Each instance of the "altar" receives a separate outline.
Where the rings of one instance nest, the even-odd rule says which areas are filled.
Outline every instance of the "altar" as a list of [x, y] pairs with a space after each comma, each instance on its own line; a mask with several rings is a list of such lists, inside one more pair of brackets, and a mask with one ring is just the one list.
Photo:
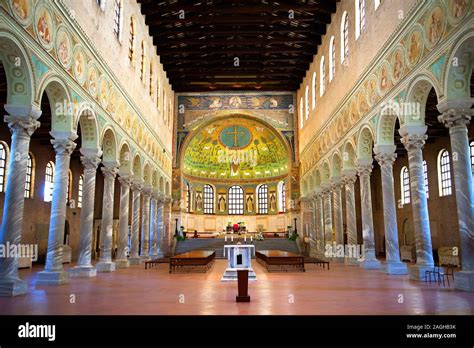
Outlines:
[[228, 263], [227, 267], [220, 281], [237, 281], [237, 270], [246, 269], [249, 271], [248, 276], [250, 280], [257, 280], [256, 275], [252, 268], [251, 259], [252, 253], [255, 254], [255, 245], [242, 245], [238, 244], [234, 245], [224, 245], [224, 256], [227, 255], [227, 259]]

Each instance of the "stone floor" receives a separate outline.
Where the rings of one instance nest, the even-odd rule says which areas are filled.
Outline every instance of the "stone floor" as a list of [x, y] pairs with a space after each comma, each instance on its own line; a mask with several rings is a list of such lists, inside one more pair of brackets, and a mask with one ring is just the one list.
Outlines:
[[169, 274], [166, 263], [145, 271], [144, 266], [137, 266], [107, 274], [102, 273], [91, 279], [70, 279], [70, 284], [59, 286], [34, 286], [35, 273], [42, 268], [20, 270], [20, 277], [29, 281], [29, 293], [15, 298], [0, 298], [0, 314], [7, 314], [181, 314], [282, 314], [320, 315], [347, 314], [371, 314], [375, 315], [412, 314], [474, 314], [474, 293], [468, 293], [441, 286], [408, 280], [408, 276], [389, 276], [380, 271], [368, 271], [355, 266], [331, 264], [331, 271], [324, 270], [312, 264], [308, 265], [305, 273], [285, 274], [268, 274], [257, 262], [253, 264], [258, 280], [249, 284], [251, 303], [235, 303], [236, 283], [219, 282], [227, 263], [223, 260], [218, 260], [208, 274]]

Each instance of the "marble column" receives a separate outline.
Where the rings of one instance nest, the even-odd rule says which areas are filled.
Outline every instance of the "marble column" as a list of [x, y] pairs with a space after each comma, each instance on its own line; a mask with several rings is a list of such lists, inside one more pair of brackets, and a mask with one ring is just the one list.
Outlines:
[[164, 204], [163, 197], [160, 195], [157, 200], [157, 218], [156, 222], [157, 240], [157, 257], [160, 258], [164, 257], [163, 251], [164, 232], [163, 230], [164, 226], [163, 222], [164, 214]]
[[128, 268], [130, 264], [128, 260], [127, 254], [129, 250], [128, 244], [129, 226], [129, 210], [130, 190], [131, 180], [129, 175], [120, 175], [118, 179], [120, 183], [121, 190], [120, 191], [120, 206], [119, 227], [118, 248], [117, 253], [117, 257], [115, 261], [115, 267], [120, 269], [121, 268]]
[[111, 272], [115, 271], [115, 262], [112, 261], [113, 227], [114, 190], [115, 186], [115, 179], [119, 169], [114, 165], [110, 166], [107, 166], [100, 168], [104, 176], [104, 184], [103, 201], [100, 238], [100, 258], [96, 266], [98, 272]]
[[[24, 196], [28, 154], [31, 136], [35, 130], [39, 127], [39, 122], [35, 120], [40, 116], [41, 110], [29, 108], [20, 113], [18, 110], [13, 110], [6, 105], [5, 108], [11, 114], [16, 111], [15, 114], [25, 114], [28, 116], [14, 116], [8, 115], [4, 118], [7, 123], [11, 133], [11, 144], [6, 184], [3, 213], [3, 217], [0, 235], [0, 243], [3, 245], [18, 245], [21, 241], [23, 215], [24, 211]], [[9, 297], [27, 293], [27, 282], [20, 279], [18, 275], [18, 258], [14, 257], [0, 257], [0, 296], [5, 297]]]
[[139, 255], [139, 239], [140, 209], [141, 193], [142, 187], [141, 183], [134, 183], [131, 185], [132, 193], [132, 216], [131, 239], [131, 245], [130, 256], [129, 261], [131, 265], [141, 264], [141, 259]]
[[45, 269], [37, 274], [36, 284], [57, 285], [68, 282], [68, 273], [64, 271], [62, 262], [63, 258], [63, 243], [67, 204], [68, 171], [70, 166], [70, 158], [72, 153], [76, 146], [73, 140], [77, 139], [77, 135], [71, 133], [70, 138], [50, 140], [53, 146], [56, 154], [55, 159], [55, 169], [53, 181], [53, 193], [51, 207], [51, 214], [49, 230], [47, 252]]
[[411, 202], [413, 213], [413, 226], [415, 235], [417, 260], [415, 265], [409, 268], [410, 279], [421, 280], [425, 280], [425, 270], [432, 270], [434, 263], [433, 258], [428, 209], [424, 180], [423, 161], [422, 149], [427, 138], [426, 133], [427, 126], [421, 126], [413, 130], [402, 127], [400, 128], [399, 132], [402, 137], [401, 141], [407, 150], [408, 154], [409, 169], [411, 196]]
[[324, 257], [325, 248], [324, 239], [325, 239], [324, 232], [324, 226], [323, 203], [323, 197], [321, 192], [318, 188], [314, 197], [315, 207], [315, 225], [316, 235], [317, 253], [316, 257], [323, 259]]
[[152, 191], [151, 188], [147, 187], [142, 190], [143, 198], [142, 218], [141, 235], [141, 249], [140, 254], [142, 261], [146, 261], [150, 260], [149, 251], [150, 224], [150, 203]]
[[[474, 193], [469, 141], [467, 127], [474, 112], [472, 109], [465, 108], [461, 109], [447, 109], [439, 118], [449, 129], [453, 163], [453, 167], [458, 220], [460, 232], [461, 254], [462, 271], [455, 273], [454, 286], [455, 288], [467, 291], [474, 291]], [[447, 108], [438, 106], [438, 108], [442, 110]]]
[[[333, 249], [333, 229], [332, 214], [331, 193], [329, 185], [325, 185], [322, 189], [324, 209], [323, 208], [324, 220], [324, 234], [325, 250], [325, 254], [327, 254], [328, 249], [331, 253]], [[331, 255], [327, 256], [330, 257]]]
[[357, 172], [356, 170], [344, 170], [343, 182], [345, 190], [346, 216], [346, 221], [347, 243], [345, 255], [345, 264], [354, 265], [359, 265], [361, 255], [360, 254], [359, 247], [357, 241], [357, 229], [356, 214], [355, 191], [354, 185], [357, 178], [356, 176]]
[[334, 224], [336, 244], [343, 245], [344, 241], [343, 218], [343, 213], [342, 200], [341, 189], [342, 187], [340, 178], [338, 178], [333, 181], [331, 185], [331, 189], [333, 197]]
[[370, 178], [373, 167], [372, 164], [372, 159], [367, 159], [366, 161], [362, 160], [358, 161], [358, 165], [357, 168], [360, 182], [361, 198], [362, 231], [364, 244], [364, 252], [363, 259], [359, 265], [365, 269], [380, 269], [382, 264], [376, 259], [375, 250], [373, 218], [371, 194]]
[[171, 226], [171, 197], [168, 196], [163, 199], [163, 235], [162, 243], [161, 247], [164, 254], [167, 254], [171, 252], [172, 239]]
[[401, 262], [400, 255], [396, 209], [393, 172], [393, 164], [396, 159], [395, 146], [385, 153], [376, 146], [376, 154], [375, 158], [379, 164], [381, 168], [382, 194], [383, 206], [384, 225], [386, 254], [386, 273], [394, 275], [408, 274], [408, 270], [406, 264]]
[[78, 262], [76, 266], [69, 270], [69, 277], [95, 277], [97, 272], [95, 267], [91, 264], [93, 233], [94, 211], [96, 179], [97, 168], [100, 162], [101, 151], [96, 149], [95, 154], [89, 154], [81, 156], [81, 161], [84, 167], [83, 192], [83, 199], [80, 218], [80, 232], [79, 251]]
[[158, 247], [157, 232], [157, 194], [153, 193], [151, 200], [150, 207], [151, 211], [150, 212], [150, 255], [152, 259], [156, 259], [158, 256], [157, 251]]
[[[313, 201], [311, 196], [307, 196], [309, 197], [302, 197], [302, 201], [305, 205], [309, 214], [308, 229], [309, 234], [307, 236], [309, 239], [309, 255], [311, 256], [315, 254], [316, 250], [316, 237], [314, 219], [315, 221], [315, 213]], [[302, 218], [303, 224], [306, 220], [307, 221], [304, 217], [304, 213], [303, 212]], [[306, 233], [306, 229], [305, 232], [303, 233]]]

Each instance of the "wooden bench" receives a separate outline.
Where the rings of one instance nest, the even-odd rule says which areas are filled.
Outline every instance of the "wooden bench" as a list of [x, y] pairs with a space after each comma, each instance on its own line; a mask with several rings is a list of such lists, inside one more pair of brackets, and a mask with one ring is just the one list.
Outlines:
[[178, 273], [183, 272], [187, 273], [191, 272], [200, 273], [206, 273], [212, 266], [215, 260], [215, 251], [192, 251], [170, 257], [169, 269], [169, 273]]
[[304, 263], [304, 256], [284, 251], [276, 250], [261, 250], [256, 252], [256, 258], [257, 262], [264, 266], [268, 272], [305, 272]]
[[165, 257], [167, 258], [162, 258], [150, 260], [145, 262], [145, 269], [156, 267], [157, 265], [165, 263], [169, 263], [169, 258]]
[[316, 264], [324, 269], [326, 269], [325, 268], [327, 264], [327, 268], [329, 271], [329, 262], [327, 261], [322, 260], [312, 257], [305, 257], [305, 263], [312, 263]]

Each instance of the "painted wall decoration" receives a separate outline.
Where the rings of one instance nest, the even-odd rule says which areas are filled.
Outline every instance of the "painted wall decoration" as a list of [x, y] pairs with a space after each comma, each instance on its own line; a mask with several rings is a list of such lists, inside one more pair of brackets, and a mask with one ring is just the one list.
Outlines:
[[182, 170], [185, 175], [226, 180], [240, 180], [277, 177], [287, 174], [289, 169], [289, 154], [282, 137], [266, 125], [254, 119], [246, 117], [235, 117], [231, 118], [223, 118], [212, 122], [195, 133], [186, 145], [182, 165]]
[[70, 36], [64, 26], [61, 26], [58, 30], [56, 37], [56, 51], [58, 58], [59, 62], [62, 64], [65, 69], [69, 69], [71, 62], [72, 51], [71, 46], [71, 41]]
[[10, 7], [11, 5], [12, 12], [17, 20], [21, 23], [25, 25], [28, 25], [32, 18], [33, 11], [32, 10], [32, 0], [11, 0], [10, 3]]
[[55, 32], [50, 12], [45, 6], [40, 5], [36, 8], [35, 21], [35, 31], [39, 41], [46, 49], [50, 49], [53, 44], [53, 33]]
[[[406, 20], [412, 21], [412, 25], [406, 27], [408, 31], [398, 40], [391, 43], [393, 48], [388, 54], [379, 56], [372, 70], [375, 74], [368, 75], [364, 83], [347, 97], [347, 102], [334, 111], [334, 116], [330, 117], [328, 123], [324, 125], [301, 151], [300, 155], [302, 171], [300, 175], [305, 175], [318, 163], [328, 150], [328, 140], [326, 134], [332, 127], [334, 118], [344, 118], [349, 125], [335, 142], [338, 141], [351, 131], [351, 127], [358, 118], [364, 117], [371, 112], [370, 108], [365, 114], [357, 115], [354, 105], [354, 99], [358, 97], [361, 90], [367, 87], [367, 100], [370, 107], [378, 103], [390, 90], [419, 65], [424, 63], [423, 58], [436, 48], [439, 42], [453, 31], [472, 10], [473, 0], [445, 0], [424, 3], [425, 9], [417, 14], [415, 19], [407, 15]], [[444, 51], [428, 69], [440, 82], [448, 63]]]

